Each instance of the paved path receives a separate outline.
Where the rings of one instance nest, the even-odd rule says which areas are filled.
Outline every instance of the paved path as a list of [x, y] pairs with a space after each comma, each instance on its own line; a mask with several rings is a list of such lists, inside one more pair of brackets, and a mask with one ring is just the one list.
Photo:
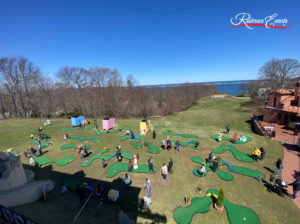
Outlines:
[[[296, 174], [299, 168], [299, 164], [298, 153], [299, 152], [292, 150], [287, 149], [284, 145], [284, 157], [283, 162], [282, 177], [285, 182], [290, 183], [294, 182], [295, 180], [294, 175], [296, 170]], [[294, 200], [293, 200], [300, 210], [300, 193], [298, 192], [297, 198]], [[288, 193], [292, 194], [293, 192], [292, 186], [288, 186]]]
[[[293, 133], [290, 131], [285, 130], [281, 128], [276, 128], [276, 137], [273, 139], [276, 140], [283, 142], [284, 152], [284, 153], [282, 175], [283, 180], [288, 183], [291, 183], [295, 181], [295, 175], [300, 172], [299, 171], [299, 159], [297, 147], [294, 146], [294, 141], [297, 142], [298, 138], [294, 138]], [[300, 210], [300, 192], [298, 192], [297, 199], [293, 200], [296, 205]], [[292, 194], [293, 192], [292, 186], [288, 186], [288, 193]]]

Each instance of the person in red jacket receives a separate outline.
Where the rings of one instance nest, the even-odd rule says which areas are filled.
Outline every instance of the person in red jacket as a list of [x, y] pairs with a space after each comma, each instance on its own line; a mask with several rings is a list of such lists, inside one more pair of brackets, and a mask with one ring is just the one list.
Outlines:
[[233, 140], [235, 144], [237, 140], [237, 133], [234, 133]]

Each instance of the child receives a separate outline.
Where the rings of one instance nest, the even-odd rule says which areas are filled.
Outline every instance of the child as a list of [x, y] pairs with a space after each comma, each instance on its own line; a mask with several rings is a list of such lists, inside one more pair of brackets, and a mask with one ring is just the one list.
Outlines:
[[28, 153], [26, 149], [24, 152], [24, 155], [27, 159], [28, 157]]
[[270, 175], [270, 185], [273, 186], [273, 182], [275, 178], [274, 177], [273, 175]]
[[104, 169], [106, 165], [105, 162], [105, 160], [103, 159], [101, 160], [102, 168]]

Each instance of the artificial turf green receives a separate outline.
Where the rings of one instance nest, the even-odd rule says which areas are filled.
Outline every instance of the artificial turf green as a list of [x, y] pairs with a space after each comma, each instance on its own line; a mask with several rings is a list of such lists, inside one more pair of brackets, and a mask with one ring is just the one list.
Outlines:
[[213, 149], [212, 152], [218, 154], [219, 154], [223, 153], [226, 149], [231, 152], [232, 152], [232, 153], [237, 160], [244, 162], [249, 162], [251, 163], [255, 161], [249, 156], [248, 155], [248, 154], [243, 153], [237, 150], [234, 146], [228, 145], [222, 145], [217, 149]]
[[[120, 172], [127, 172], [128, 170], [128, 164], [126, 163], [114, 163], [113, 165], [109, 167], [105, 174], [105, 175], [107, 178], [111, 178], [118, 174]], [[138, 167], [138, 169], [132, 169], [132, 172], [143, 173], [153, 173], [149, 171], [148, 165], [143, 164], [139, 164]], [[153, 166], [154, 172], [158, 171], [157, 170], [156, 166]]]

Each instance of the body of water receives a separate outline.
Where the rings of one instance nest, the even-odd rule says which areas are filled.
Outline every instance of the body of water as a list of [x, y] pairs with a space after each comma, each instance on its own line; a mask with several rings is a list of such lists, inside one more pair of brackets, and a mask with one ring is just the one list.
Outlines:
[[[194, 84], [200, 84], [211, 85], [215, 85], [220, 93], [224, 93], [236, 96], [242, 93], [241, 90], [241, 86], [244, 84], [249, 84], [257, 81], [253, 80], [235, 80], [233, 81], [206, 82], [189, 83], [187, 83], [191, 85]], [[157, 87], [167, 88], [181, 85], [188, 84], [186, 83], [177, 83], [179, 84], [174, 84], [156, 85], [147, 85], [146, 87], [150, 88]], [[243, 93], [246, 94], [248, 94], [248, 92]]]

